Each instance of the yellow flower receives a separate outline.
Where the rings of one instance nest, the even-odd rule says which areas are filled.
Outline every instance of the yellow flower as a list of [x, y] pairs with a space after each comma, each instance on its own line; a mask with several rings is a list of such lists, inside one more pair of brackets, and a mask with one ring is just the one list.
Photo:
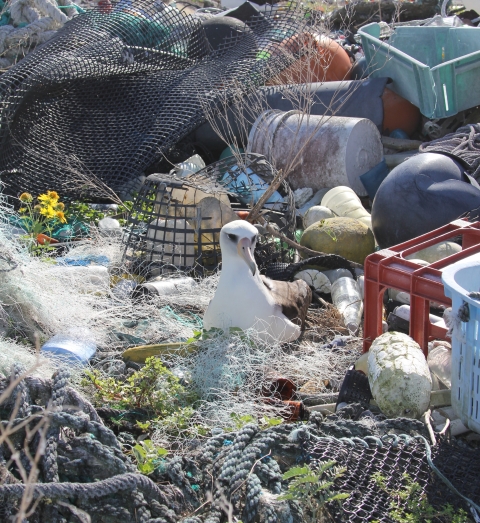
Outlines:
[[62, 223], [66, 223], [67, 221], [65, 217], [65, 214], [61, 211], [57, 211], [56, 214], [57, 219]]
[[66, 206], [62, 203], [60, 202], [55, 205], [55, 210], [58, 211], [63, 211], [65, 207]]
[[25, 192], [26, 193], [22, 193], [19, 198], [21, 202], [27, 203], [31, 202], [33, 200], [33, 196], [29, 193]]
[[55, 191], [47, 191], [48, 196], [53, 200], [57, 201], [59, 200], [59, 196], [57, 192]]
[[53, 207], [49, 205], [41, 208], [40, 213], [50, 219], [56, 217], [56, 213]]
[[59, 194], [54, 191], [47, 191], [47, 193], [43, 194], [41, 194], [38, 198], [42, 205], [49, 206], [53, 206], [57, 205], [59, 198]]
[[27, 212], [27, 208], [23, 207], [25, 208], [20, 208], [19, 211], [20, 213], [24, 213]]

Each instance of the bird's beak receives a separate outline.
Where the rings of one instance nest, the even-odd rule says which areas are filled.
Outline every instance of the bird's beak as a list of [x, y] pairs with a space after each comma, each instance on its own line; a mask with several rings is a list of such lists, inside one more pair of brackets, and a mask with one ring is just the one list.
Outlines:
[[253, 257], [250, 249], [251, 245], [251, 241], [247, 238], [242, 238], [238, 243], [237, 248], [238, 254], [245, 260], [251, 271], [254, 276], [256, 273], [257, 267], [255, 261]]

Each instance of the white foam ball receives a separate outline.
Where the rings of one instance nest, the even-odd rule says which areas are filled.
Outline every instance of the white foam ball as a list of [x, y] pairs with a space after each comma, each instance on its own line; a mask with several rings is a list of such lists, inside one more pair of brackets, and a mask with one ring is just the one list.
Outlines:
[[304, 227], [307, 228], [311, 225], [319, 221], [326, 219], [335, 217], [335, 214], [329, 208], [322, 206], [314, 206], [306, 211], [303, 219]]
[[319, 271], [311, 269], [306, 269], [308, 270], [303, 270], [295, 274], [294, 279], [301, 279], [305, 281], [308, 285], [314, 288], [316, 292], [327, 294], [331, 293], [331, 283], [327, 276], [323, 273]]

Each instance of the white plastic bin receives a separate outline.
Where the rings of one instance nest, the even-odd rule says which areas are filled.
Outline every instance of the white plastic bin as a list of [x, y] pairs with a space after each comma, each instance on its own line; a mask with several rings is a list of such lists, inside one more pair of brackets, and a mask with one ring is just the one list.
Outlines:
[[[455, 412], [469, 429], [480, 432], [480, 301], [467, 296], [471, 292], [478, 292], [480, 288], [480, 254], [476, 254], [450, 266], [443, 271], [442, 276], [446, 296], [452, 298], [452, 310], [454, 321], [452, 337], [452, 406]], [[460, 321], [459, 316], [459, 309], [465, 309], [465, 304], [468, 304], [468, 321]]]

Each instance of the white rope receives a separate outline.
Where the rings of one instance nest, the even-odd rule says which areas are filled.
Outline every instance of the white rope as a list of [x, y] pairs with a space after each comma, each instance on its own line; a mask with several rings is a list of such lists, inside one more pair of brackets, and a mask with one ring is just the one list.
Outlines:
[[72, 6], [71, 8], [67, 9], [62, 9], [63, 12], [70, 18], [71, 18], [77, 14], [77, 10], [73, 7], [74, 3], [70, 0], [58, 0], [58, 5], [63, 6]]
[[34, 22], [27, 26], [17, 29], [12, 32], [10, 32], [5, 40], [5, 48], [6, 48], [18, 45], [23, 40], [30, 40], [29, 43], [37, 43], [39, 34], [52, 29], [56, 27], [56, 21], [49, 17], [44, 17]]
[[[12, 25], [0, 26], [0, 53], [4, 53], [0, 58], [0, 68], [7, 68], [24, 56], [37, 44], [44, 43], [55, 35], [56, 31], [77, 13], [76, 8], [59, 9], [54, 0], [12, 0], [9, 7]], [[65, 6], [74, 6], [71, 0], [58, 0]], [[29, 25], [22, 27], [15, 27], [25, 23]]]
[[69, 20], [68, 16], [61, 11], [56, 5], [47, 0], [33, 0], [35, 6], [39, 11], [42, 15], [50, 17], [61, 25], [63, 25]]
[[27, 3], [26, 2], [22, 9], [22, 16], [28, 23], [32, 23], [36, 21], [40, 18], [40, 14], [33, 7]]
[[25, 1], [29, 1], [27, 0], [12, 0], [11, 4], [10, 5], [10, 16], [13, 23], [13, 24], [17, 25], [25, 21], [23, 18], [23, 8]]
[[0, 52], [4, 51], [6, 46], [5, 43], [6, 38], [14, 31], [14, 27], [10, 25], [0, 26]]

